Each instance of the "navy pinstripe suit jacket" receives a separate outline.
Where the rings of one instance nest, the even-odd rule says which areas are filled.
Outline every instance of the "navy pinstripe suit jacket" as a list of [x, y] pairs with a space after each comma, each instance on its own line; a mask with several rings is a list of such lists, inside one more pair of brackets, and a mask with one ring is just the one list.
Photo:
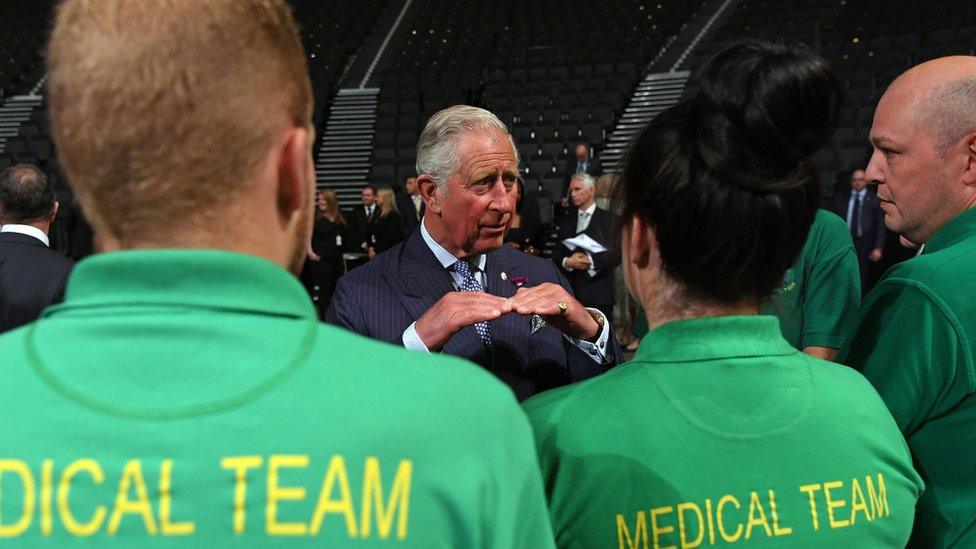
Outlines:
[[[419, 230], [415, 230], [407, 240], [340, 278], [325, 321], [375, 339], [402, 345], [402, 332], [448, 292], [455, 291], [450, 273], [442, 267], [424, 241]], [[512, 388], [520, 401], [548, 389], [595, 376], [617, 363], [622, 355], [612, 334], [608, 343], [609, 366], [601, 366], [549, 325], [532, 335], [529, 318], [511, 313], [491, 322], [493, 352], [488, 353], [473, 326], [461, 329], [443, 348], [444, 353], [466, 358], [483, 366]], [[558, 283], [572, 293], [571, 287], [552, 262], [532, 256], [505, 246], [488, 253], [485, 268], [488, 293], [509, 298], [516, 292], [512, 277], [527, 276], [526, 286], [534, 286], [544, 282]], [[502, 271], [507, 274], [507, 281], [501, 278]]]

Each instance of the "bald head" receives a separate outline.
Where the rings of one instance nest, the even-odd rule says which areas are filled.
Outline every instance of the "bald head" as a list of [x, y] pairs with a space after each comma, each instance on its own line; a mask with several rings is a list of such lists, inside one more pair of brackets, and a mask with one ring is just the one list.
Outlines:
[[877, 196], [885, 213], [885, 223], [888, 228], [917, 244], [924, 243], [943, 226], [962, 212], [976, 205], [976, 57], [956, 56], [933, 60], [912, 68], [894, 81], [879, 102], [869, 136], [874, 150], [865, 174], [867, 179], [878, 186]]
[[976, 130], [976, 56], [952, 56], [932, 60], [911, 68], [896, 79], [886, 92], [879, 109], [887, 102], [895, 102], [905, 109], [905, 114], [912, 116], [917, 127], [933, 138], [936, 149], [943, 155], [953, 143]]

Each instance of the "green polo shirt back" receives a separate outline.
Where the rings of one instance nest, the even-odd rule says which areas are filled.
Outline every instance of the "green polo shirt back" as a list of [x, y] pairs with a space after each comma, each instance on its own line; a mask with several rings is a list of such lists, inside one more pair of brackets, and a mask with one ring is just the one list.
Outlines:
[[775, 317], [745, 316], [676, 321], [660, 326], [643, 339], [633, 361], [586, 382], [545, 393], [523, 403], [535, 433], [558, 547], [672, 548], [722, 546], [899, 548], [907, 541], [921, 484], [904, 441], [879, 396], [861, 375], [851, 369], [803, 355], [782, 338]]
[[856, 318], [860, 299], [860, 279], [858, 262], [849, 229], [842, 219], [833, 213], [821, 209], [817, 212], [801, 254], [784, 276], [783, 282], [763, 304], [762, 314], [775, 315], [779, 320], [784, 338], [800, 350], [811, 346], [839, 348], [848, 334]]
[[65, 304], [47, 310], [39, 322], [0, 337], [3, 377], [0, 387], [0, 417], [5, 418], [0, 451], [0, 547], [63, 546], [72, 542], [131, 547], [315, 546], [328, 547], [548, 547], [552, 542], [529, 426], [510, 392], [483, 370], [455, 358], [413, 353], [317, 323], [314, 308], [300, 285], [281, 268], [259, 259], [221, 251], [118, 251], [81, 262], [70, 281]]
[[912, 544], [921, 547], [976, 547], [976, 362], [976, 209], [970, 209], [952, 220], [932, 236], [921, 255], [892, 268], [866, 298], [856, 328], [837, 359], [858, 369], [874, 384], [906, 437], [927, 489], [920, 500]]

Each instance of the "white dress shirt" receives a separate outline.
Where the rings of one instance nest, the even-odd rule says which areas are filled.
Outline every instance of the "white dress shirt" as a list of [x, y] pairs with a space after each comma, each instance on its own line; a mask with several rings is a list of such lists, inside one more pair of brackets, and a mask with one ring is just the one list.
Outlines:
[[[563, 334], [566, 339], [581, 349], [596, 362], [601, 363], [606, 362], [606, 351], [609, 338], [609, 329], [610, 319], [597, 309], [587, 308], [587, 310], [602, 315], [605, 320], [599, 337], [595, 343], [576, 339]], [[432, 238], [422, 221], [420, 227], [421, 236], [434, 255], [445, 269], [449, 269], [458, 259]], [[412, 322], [405, 330], [402, 337], [404, 347], [411, 350], [423, 352], [430, 352], [416, 331], [416, 322]], [[484, 271], [487, 259], [485, 253], [467, 258], [471, 266], [472, 274], [483, 288], [486, 286], [486, 276]], [[459, 274], [451, 268], [450, 272], [456, 292], [461, 286], [462, 282]]]
[[7, 224], [0, 227], [0, 233], [18, 233], [33, 237], [41, 241], [45, 246], [50, 247], [49, 236], [43, 231], [33, 226], [20, 224]]
[[860, 204], [861, 210], [861, 214], [862, 220], [864, 214], [863, 207], [864, 205], [863, 200], [866, 194], [867, 189], [866, 188], [859, 191], [852, 191], [847, 210], [847, 224], [851, 230], [856, 230], [854, 224], [856, 220], [853, 219], [854, 206], [856, 201]]

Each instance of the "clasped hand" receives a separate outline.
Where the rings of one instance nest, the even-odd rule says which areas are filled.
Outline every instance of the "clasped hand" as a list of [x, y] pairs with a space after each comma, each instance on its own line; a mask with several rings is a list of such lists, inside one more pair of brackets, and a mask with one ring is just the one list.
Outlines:
[[[495, 320], [506, 314], [513, 313], [523, 316], [539, 315], [550, 325], [567, 335], [579, 339], [592, 339], [598, 334], [599, 325], [582, 305], [560, 285], [548, 282], [532, 287], [520, 287], [512, 298], [505, 298], [482, 292], [450, 292], [440, 299], [422, 316], [416, 321], [415, 330], [427, 348], [432, 351], [438, 351], [461, 329], [479, 322]], [[562, 311], [559, 306], [560, 301], [566, 304], [566, 310]]]
[[587, 270], [591, 268], [591, 264], [588, 256], [582, 252], [575, 252], [566, 259], [566, 267], [572, 270]]

